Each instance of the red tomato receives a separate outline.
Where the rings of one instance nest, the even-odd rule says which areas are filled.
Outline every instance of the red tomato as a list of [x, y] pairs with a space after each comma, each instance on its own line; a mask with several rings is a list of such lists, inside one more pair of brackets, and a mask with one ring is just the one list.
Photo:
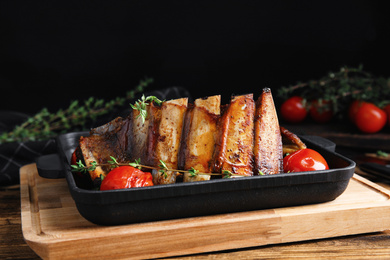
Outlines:
[[100, 187], [100, 190], [105, 190], [122, 189], [127, 188], [138, 187], [153, 186], [152, 175], [148, 172], [144, 172], [138, 169], [131, 166], [123, 166], [112, 169], [103, 180]]
[[390, 104], [389, 104], [385, 106], [383, 110], [386, 112], [387, 116], [387, 125], [390, 126]]
[[311, 117], [315, 122], [320, 123], [325, 123], [331, 120], [333, 116], [332, 102], [328, 100], [324, 100], [320, 103], [317, 99], [311, 103], [311, 104], [309, 112]]
[[77, 157], [76, 153], [77, 149], [74, 149], [76, 150], [72, 153], [71, 160], [71, 165], [77, 165]]
[[302, 121], [306, 118], [307, 114], [307, 111], [304, 105], [304, 101], [302, 97], [297, 96], [293, 96], [288, 99], [281, 105], [281, 109], [280, 110], [282, 118], [291, 123], [298, 123]]
[[[77, 149], [78, 151], [79, 147], [77, 147], [72, 154], [71, 159], [71, 165], [77, 165]], [[83, 177], [83, 174], [80, 172], [75, 172], [76, 175], [80, 177]]]
[[385, 125], [387, 120], [387, 116], [385, 112], [381, 109], [372, 103], [367, 102], [363, 102], [365, 103], [362, 103], [356, 114], [355, 121], [356, 126], [363, 132], [366, 133], [375, 133], [381, 130]]
[[348, 116], [349, 118], [352, 123], [355, 123], [355, 120], [357, 112], [361, 106], [364, 102], [359, 100], [354, 100], [350, 105], [348, 111]]
[[326, 161], [321, 154], [314, 150], [307, 148], [306, 149], [302, 149], [295, 152], [291, 154], [286, 156], [283, 161], [284, 172], [297, 172], [310, 171], [323, 170], [330, 169]]

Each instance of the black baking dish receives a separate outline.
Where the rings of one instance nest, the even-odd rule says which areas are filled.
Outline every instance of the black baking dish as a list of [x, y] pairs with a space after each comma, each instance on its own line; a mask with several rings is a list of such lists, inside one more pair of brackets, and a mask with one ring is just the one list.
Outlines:
[[70, 192], [81, 215], [88, 220], [96, 224], [105, 225], [115, 225], [189, 217], [281, 207], [319, 203], [333, 200], [344, 192], [354, 172], [355, 164], [354, 162], [334, 152], [334, 146], [327, 146], [327, 140], [313, 137], [301, 137], [308, 147], [316, 150], [322, 154], [328, 162], [330, 169], [321, 171], [258, 176], [229, 179], [218, 179], [201, 182], [184, 183], [118, 190], [104, 191], [87, 190], [77, 187], [69, 164], [71, 155], [78, 144], [79, 136], [89, 134], [85, 132], [76, 132], [62, 135], [57, 138], [58, 149], [62, 164], [61, 168], [67, 180]]

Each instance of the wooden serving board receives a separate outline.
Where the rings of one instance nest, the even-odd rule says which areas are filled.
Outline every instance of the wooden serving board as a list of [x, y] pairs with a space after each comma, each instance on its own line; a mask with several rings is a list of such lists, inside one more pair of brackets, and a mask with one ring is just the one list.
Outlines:
[[345, 192], [334, 201], [319, 204], [227, 214], [117, 226], [98, 226], [87, 221], [79, 214], [70, 193], [65, 179], [44, 179], [39, 176], [35, 163], [20, 168], [22, 229], [24, 237], [29, 246], [41, 257], [45, 259], [97, 259], [152, 258], [182, 255], [290, 242], [334, 237], [347, 235], [382, 231], [390, 229], [390, 191], [355, 174]]

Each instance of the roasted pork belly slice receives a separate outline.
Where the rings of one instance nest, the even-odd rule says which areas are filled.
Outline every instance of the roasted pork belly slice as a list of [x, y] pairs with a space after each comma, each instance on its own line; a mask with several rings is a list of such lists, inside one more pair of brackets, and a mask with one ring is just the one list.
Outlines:
[[256, 103], [255, 122], [254, 160], [255, 165], [254, 170], [254, 174], [277, 174], [283, 171], [283, 152], [282, 141], [278, 119], [271, 91], [269, 88], [264, 88]]
[[[169, 169], [178, 169], [178, 157], [185, 114], [187, 109], [188, 102], [188, 98], [177, 99], [163, 102], [161, 106], [161, 116], [160, 120], [154, 120], [149, 127], [149, 137], [155, 138], [152, 140], [149, 139], [149, 161], [153, 166], [157, 166], [161, 163], [158, 161], [162, 160]], [[165, 174], [153, 169], [153, 180], [154, 184], [168, 184], [176, 182], [176, 172], [172, 171], [166, 171]]]
[[[117, 118], [104, 125], [91, 130], [90, 132], [90, 136], [80, 138], [79, 144], [83, 157], [85, 163], [87, 167], [90, 167], [94, 161], [98, 164], [107, 164], [108, 161], [111, 160], [110, 155], [116, 158], [118, 162], [128, 162], [132, 151], [128, 135], [131, 128], [131, 118]], [[90, 176], [92, 181], [100, 179], [100, 175], [106, 176], [106, 175], [110, 170], [110, 166], [97, 166], [94, 171], [89, 171]]]
[[[217, 131], [217, 121], [220, 114], [220, 95], [216, 95], [205, 98], [195, 99], [194, 106], [188, 109], [185, 121], [182, 138], [181, 151], [179, 155], [179, 159], [180, 163], [179, 168], [182, 168], [186, 170], [193, 168], [199, 172], [208, 173], [212, 172], [212, 162], [215, 144], [215, 140]], [[210, 175], [204, 175], [200, 174], [192, 177], [189, 173], [185, 173], [183, 179], [184, 182], [188, 182], [208, 180], [210, 179]]]
[[221, 117], [218, 125], [219, 131], [219, 135], [214, 155], [214, 170], [217, 172], [222, 172], [226, 170], [236, 174], [249, 176], [253, 175], [253, 143], [254, 139], [253, 135], [254, 125], [254, 118], [255, 106], [252, 93], [247, 95], [237, 96], [233, 97], [228, 107]]

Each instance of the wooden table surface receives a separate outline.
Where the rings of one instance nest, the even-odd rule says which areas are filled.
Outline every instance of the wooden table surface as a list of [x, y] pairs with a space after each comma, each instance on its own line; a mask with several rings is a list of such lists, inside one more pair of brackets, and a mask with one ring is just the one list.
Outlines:
[[[340, 259], [371, 259], [375, 258], [390, 259], [390, 231], [357, 235], [312, 241], [291, 243], [278, 245], [253, 247], [244, 249], [224, 251], [177, 257], [171, 257], [174, 259], [273, 259], [316, 259], [320, 258], [325, 259], [335, 258]], [[20, 188], [19, 184], [14, 186], [4, 187], [0, 187], [0, 259], [40, 259], [29, 247], [24, 241], [21, 227]], [[390, 185], [382, 182], [377, 182], [380, 186], [390, 189]], [[358, 172], [360, 175], [365, 173]]]

